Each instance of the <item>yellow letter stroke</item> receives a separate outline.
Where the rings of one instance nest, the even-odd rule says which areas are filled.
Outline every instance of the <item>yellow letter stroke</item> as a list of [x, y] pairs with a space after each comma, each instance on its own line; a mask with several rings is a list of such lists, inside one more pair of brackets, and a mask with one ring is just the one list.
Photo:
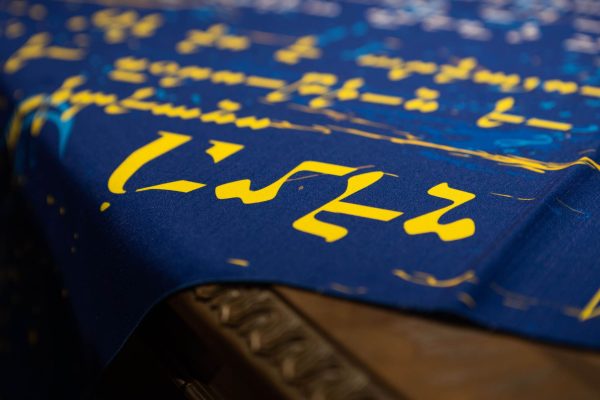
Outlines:
[[446, 224], [440, 224], [439, 221], [442, 216], [451, 210], [475, 198], [474, 194], [449, 187], [447, 183], [441, 183], [429, 189], [428, 194], [437, 197], [453, 201], [451, 205], [409, 220], [404, 223], [404, 228], [407, 234], [412, 235], [416, 235], [428, 233], [436, 233], [442, 241], [453, 241], [467, 238], [474, 235], [475, 231], [475, 224], [473, 220], [469, 218], [465, 218]]
[[344, 193], [338, 197], [297, 220], [293, 222], [293, 227], [297, 230], [324, 238], [326, 242], [330, 243], [341, 239], [347, 235], [348, 231], [346, 228], [329, 223], [317, 220], [316, 215], [323, 211], [354, 216], [387, 222], [401, 215], [403, 213], [400, 212], [341, 201], [346, 198], [373, 184], [382, 178], [384, 173], [380, 171], [376, 171], [358, 175], [348, 179], [347, 187]]

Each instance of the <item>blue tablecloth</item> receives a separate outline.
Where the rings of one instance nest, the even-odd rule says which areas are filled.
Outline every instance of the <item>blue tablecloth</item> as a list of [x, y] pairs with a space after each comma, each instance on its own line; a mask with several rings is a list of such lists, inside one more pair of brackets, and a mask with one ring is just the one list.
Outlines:
[[357, 300], [399, 308], [453, 313], [483, 325], [544, 340], [600, 348], [600, 247], [596, 243], [600, 226], [600, 167], [598, 163], [600, 88], [598, 61], [600, 24], [594, 4], [506, 2], [370, 2], [301, 0], [276, 2], [255, 1], [157, 2], [139, 0], [116, 7], [96, 2], [7, 2], [0, 13], [1, 105], [6, 118], [5, 141], [14, 175], [46, 231], [85, 339], [107, 362], [151, 306], [177, 290], [197, 284], [216, 282], [260, 282], [285, 284]]

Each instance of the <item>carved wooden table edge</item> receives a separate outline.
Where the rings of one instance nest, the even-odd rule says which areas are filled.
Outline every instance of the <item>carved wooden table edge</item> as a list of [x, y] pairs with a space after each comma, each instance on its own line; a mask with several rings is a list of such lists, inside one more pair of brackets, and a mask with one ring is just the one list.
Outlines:
[[262, 376], [274, 389], [278, 397], [294, 399], [397, 399], [405, 397], [388, 387], [363, 365], [316, 328], [272, 288], [235, 285], [209, 285], [195, 287], [171, 298], [168, 303], [178, 316], [199, 335], [211, 334], [224, 352], [233, 352], [243, 359], [250, 369]]
[[[185, 398], [194, 400], [243, 399], [307, 399], [311, 400], [433, 398], [460, 399], [496, 398], [597, 399], [600, 395], [600, 356], [597, 352], [548, 344], [482, 328], [450, 319], [440, 319], [328, 296], [283, 286], [248, 284], [220, 284], [193, 287], [175, 294], [155, 308], [136, 331], [118, 357], [128, 359], [114, 375], [130, 379], [112, 382], [113, 390], [97, 398], [114, 398], [114, 392], [123, 395], [123, 387], [144, 388], [151, 376], [167, 381], [170, 388], [177, 388], [177, 393], [160, 398]], [[143, 364], [156, 366], [133, 374]], [[139, 349], [128, 355], [127, 347]], [[138, 381], [130, 382], [134, 375], [140, 377]]]

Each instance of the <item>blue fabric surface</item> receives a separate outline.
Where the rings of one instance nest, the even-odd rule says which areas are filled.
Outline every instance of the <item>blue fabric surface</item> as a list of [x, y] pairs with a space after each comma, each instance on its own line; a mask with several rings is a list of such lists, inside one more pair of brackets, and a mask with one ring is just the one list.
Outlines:
[[496, 6], [478, 2], [391, 3], [305, 2], [214, 2], [193, 6], [185, 2], [153, 3], [135, 0], [117, 8], [76, 2], [8, 3], [1, 10], [2, 112], [12, 115], [4, 133], [15, 177], [35, 209], [58, 260], [86, 342], [95, 346], [101, 358], [108, 361], [150, 307], [176, 290], [201, 282], [273, 282], [393, 307], [454, 313], [487, 326], [545, 340], [600, 348], [598, 233], [600, 169], [597, 163], [600, 86], [596, 38], [600, 28], [592, 11], [551, 4], [540, 8], [523, 1]]

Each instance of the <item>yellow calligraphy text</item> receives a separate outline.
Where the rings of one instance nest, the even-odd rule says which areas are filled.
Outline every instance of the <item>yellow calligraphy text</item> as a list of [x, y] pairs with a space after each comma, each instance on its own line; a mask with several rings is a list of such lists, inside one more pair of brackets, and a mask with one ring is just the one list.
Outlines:
[[441, 183], [428, 190], [429, 195], [453, 201], [451, 205], [409, 220], [404, 223], [404, 228], [407, 234], [412, 235], [416, 235], [430, 233], [435, 233], [443, 241], [453, 241], [467, 238], [474, 235], [475, 231], [475, 222], [470, 218], [465, 218], [452, 222], [440, 225], [439, 221], [446, 213], [475, 198], [474, 194], [449, 187], [447, 183]]
[[317, 214], [323, 212], [327, 212], [347, 215], [387, 222], [392, 220], [403, 214], [402, 212], [368, 206], [343, 201], [344, 199], [370, 186], [381, 179], [385, 174], [380, 171], [375, 171], [354, 176], [348, 179], [347, 188], [342, 194], [331, 201], [318, 208], [293, 222], [293, 227], [299, 231], [321, 237], [327, 242], [330, 243], [341, 239], [348, 234], [348, 229], [338, 225], [321, 221], [316, 218]]
[[238, 198], [245, 204], [251, 204], [269, 201], [275, 198], [284, 183], [293, 175], [300, 172], [309, 172], [337, 176], [342, 176], [350, 173], [356, 171], [356, 168], [349, 167], [314, 161], [304, 161], [280, 178], [271, 184], [261, 189], [253, 190], [250, 189], [252, 182], [248, 179], [241, 180], [228, 183], [219, 186], [214, 190], [218, 199], [227, 199]]
[[[163, 131], [159, 131], [159, 138], [143, 146], [132, 153], [115, 169], [109, 178], [108, 183], [108, 188], [111, 193], [118, 194], [126, 194], [125, 185], [132, 176], [145, 165], [157, 158], [186, 143], [191, 140], [191, 136], [168, 132]], [[187, 193], [202, 187], [206, 185], [200, 183], [183, 180], [175, 181], [138, 189], [135, 191], [158, 190], [166, 190]]]

